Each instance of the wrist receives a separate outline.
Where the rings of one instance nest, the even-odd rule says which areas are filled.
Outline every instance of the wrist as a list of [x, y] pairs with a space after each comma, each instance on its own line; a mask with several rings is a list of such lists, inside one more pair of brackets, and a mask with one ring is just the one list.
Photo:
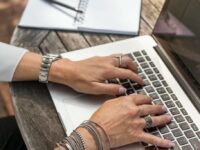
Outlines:
[[60, 59], [52, 63], [51, 67], [50, 67], [48, 79], [49, 81], [61, 84], [69, 85], [68, 84], [70, 80], [70, 74], [71, 70], [70, 67], [70, 63], [71, 61], [67, 59]]

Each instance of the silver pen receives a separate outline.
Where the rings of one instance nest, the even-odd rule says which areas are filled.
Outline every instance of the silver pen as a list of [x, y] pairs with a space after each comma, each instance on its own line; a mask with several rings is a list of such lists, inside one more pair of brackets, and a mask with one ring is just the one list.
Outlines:
[[79, 13], [83, 13], [83, 11], [81, 10], [79, 10], [72, 6], [65, 4], [61, 2], [59, 2], [55, 0], [43, 0], [45, 1], [53, 4], [57, 4], [58, 5], [66, 8], [77, 12]]

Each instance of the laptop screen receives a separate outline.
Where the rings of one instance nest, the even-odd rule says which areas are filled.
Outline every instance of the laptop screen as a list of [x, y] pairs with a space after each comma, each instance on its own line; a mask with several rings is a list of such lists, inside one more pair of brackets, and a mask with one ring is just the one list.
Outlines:
[[153, 34], [159, 41], [161, 43], [165, 50], [174, 61], [177, 66], [181, 69], [186, 79], [195, 90], [196, 93], [200, 95], [200, 0], [167, 0], [160, 15], [154, 28]]

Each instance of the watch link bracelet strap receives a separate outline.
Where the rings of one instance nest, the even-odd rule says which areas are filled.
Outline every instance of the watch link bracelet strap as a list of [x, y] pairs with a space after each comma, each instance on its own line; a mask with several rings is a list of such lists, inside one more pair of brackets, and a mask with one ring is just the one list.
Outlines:
[[61, 56], [59, 55], [51, 54], [47, 54], [42, 56], [42, 61], [39, 74], [39, 82], [44, 83], [48, 83], [48, 77], [50, 68], [52, 63], [57, 60], [61, 59]]

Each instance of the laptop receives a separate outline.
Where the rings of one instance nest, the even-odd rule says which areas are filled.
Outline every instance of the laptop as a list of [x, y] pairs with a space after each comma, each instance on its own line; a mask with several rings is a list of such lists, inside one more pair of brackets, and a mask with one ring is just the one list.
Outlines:
[[[134, 93], [141, 94], [145, 94], [149, 96], [153, 99], [153, 104], [158, 104], [166, 106], [169, 113], [173, 116], [173, 120], [169, 124], [159, 127], [149, 129], [145, 131], [157, 136], [174, 141], [176, 145], [173, 149], [178, 150], [200, 150], [200, 75], [200, 0], [167, 0], [158, 19], [153, 31], [152, 35], [142, 36], [107, 44], [75, 51], [62, 54], [63, 58], [68, 58], [72, 60], [80, 60], [95, 56], [104, 56], [116, 53], [122, 53], [132, 58], [139, 68], [139, 74], [144, 80], [146, 86], [142, 87], [134, 84], [129, 80], [123, 80], [117, 79], [114, 81], [107, 81], [121, 84], [128, 89], [126, 95]], [[48, 87], [62, 124], [68, 135], [75, 128], [85, 120], [89, 119], [91, 115], [95, 112], [104, 101], [113, 97], [104, 95], [100, 96], [86, 95], [87, 94], [78, 93], [66, 86], [50, 83]], [[124, 150], [163, 149], [150, 144], [142, 143], [136, 143], [119, 148]]]

